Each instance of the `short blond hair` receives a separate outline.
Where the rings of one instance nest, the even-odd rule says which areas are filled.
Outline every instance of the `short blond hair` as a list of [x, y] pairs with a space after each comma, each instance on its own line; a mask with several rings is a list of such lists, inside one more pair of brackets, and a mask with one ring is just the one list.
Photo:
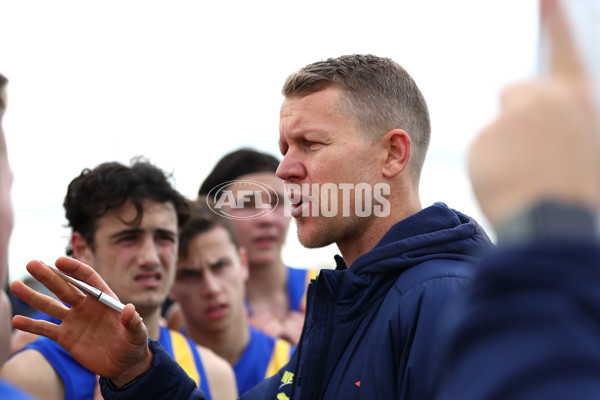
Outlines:
[[400, 128], [406, 131], [410, 137], [412, 144], [409, 165], [415, 177], [419, 178], [425, 159], [430, 140], [431, 128], [428, 108], [424, 97], [413, 79], [404, 68], [390, 58], [380, 57], [368, 54], [354, 54], [312, 63], [289, 76], [283, 86], [282, 93], [285, 97], [301, 97], [333, 86], [341, 90], [340, 108], [348, 117], [352, 119], [365, 134], [376, 140], [392, 129]]

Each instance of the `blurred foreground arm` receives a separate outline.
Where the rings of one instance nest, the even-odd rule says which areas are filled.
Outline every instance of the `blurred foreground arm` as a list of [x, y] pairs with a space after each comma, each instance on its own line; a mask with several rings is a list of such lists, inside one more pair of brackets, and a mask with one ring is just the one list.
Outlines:
[[[504, 92], [502, 109], [498, 118], [481, 133], [470, 151], [469, 170], [474, 190], [481, 207], [498, 234], [499, 248], [482, 261], [482, 268], [469, 294], [464, 308], [458, 311], [455, 320], [457, 324], [437, 399], [595, 399], [600, 398], [600, 290], [600, 248], [595, 228], [600, 199], [600, 128], [594, 105], [592, 87], [580, 60], [565, 17], [557, 0], [542, 0], [542, 18], [549, 30], [552, 55], [550, 76], [543, 80], [513, 86]], [[515, 230], [509, 227], [531, 224], [537, 225]], [[580, 222], [573, 224], [569, 214]], [[563, 227], [554, 221], [566, 221]]]

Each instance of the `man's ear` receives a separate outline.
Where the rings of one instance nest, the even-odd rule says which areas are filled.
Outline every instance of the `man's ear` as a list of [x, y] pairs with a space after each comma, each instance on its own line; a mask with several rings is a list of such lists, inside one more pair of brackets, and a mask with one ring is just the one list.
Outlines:
[[93, 253], [91, 248], [81, 233], [77, 232], [73, 232], [71, 238], [71, 245], [73, 253], [74, 258], [89, 265], [92, 265], [93, 257]]
[[398, 129], [394, 129], [385, 134], [382, 139], [387, 153], [382, 168], [382, 172], [385, 177], [392, 178], [405, 169], [408, 164], [410, 158], [411, 144], [411, 140], [408, 134], [404, 130]]

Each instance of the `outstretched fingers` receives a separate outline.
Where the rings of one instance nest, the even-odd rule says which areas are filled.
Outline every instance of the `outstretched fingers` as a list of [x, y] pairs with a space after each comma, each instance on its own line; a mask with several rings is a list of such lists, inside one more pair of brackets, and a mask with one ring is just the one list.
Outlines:
[[[85, 295], [80, 291], [60, 277], [46, 265], [39, 261], [30, 261], [27, 265], [27, 270], [31, 275], [53, 293], [63, 302], [71, 306], [76, 306], [85, 299]], [[37, 307], [37, 305], [32, 305], [35, 307], [45, 312], [45, 311]], [[29, 296], [33, 296], [31, 292]]]
[[12, 322], [13, 326], [17, 329], [34, 334], [43, 336], [53, 340], [57, 341], [59, 329], [59, 325], [43, 320], [38, 320], [27, 317], [21, 315], [17, 315], [13, 317]]
[[63, 320], [69, 309], [61, 303], [53, 298], [37, 292], [20, 281], [15, 281], [10, 286], [11, 292], [20, 299], [36, 309], [41, 311], [51, 316], [60, 320]]

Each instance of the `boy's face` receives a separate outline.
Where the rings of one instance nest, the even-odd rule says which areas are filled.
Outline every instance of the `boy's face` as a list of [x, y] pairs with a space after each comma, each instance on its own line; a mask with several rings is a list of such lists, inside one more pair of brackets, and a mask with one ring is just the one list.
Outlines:
[[223, 332], [228, 329], [239, 329], [241, 324], [245, 325], [244, 312], [245, 282], [248, 276], [248, 267], [244, 250], [239, 251], [232, 242], [227, 230], [219, 225], [208, 231], [197, 235], [189, 242], [187, 257], [178, 259], [176, 277], [171, 296], [181, 305], [188, 327], [207, 334]]
[[142, 317], [159, 309], [166, 298], [173, 283], [178, 243], [178, 231], [177, 216], [172, 202], [162, 203], [146, 200], [143, 209], [143, 216], [139, 225], [128, 225], [124, 221], [132, 221], [137, 213], [132, 202], [127, 202], [120, 208], [111, 210], [97, 220], [93, 250], [86, 242], [83, 249], [75, 253], [78, 259], [92, 266], [102, 277], [123, 303], [133, 303]]
[[[281, 254], [291, 217], [285, 214], [284, 209], [285, 193], [283, 183], [274, 173], [266, 172], [241, 175], [236, 181], [243, 181], [245, 185], [229, 185], [227, 189], [232, 191], [234, 198], [239, 198], [239, 191], [244, 189], [247, 193], [254, 191], [262, 196], [261, 203], [257, 205], [254, 198], [248, 198], [243, 207], [238, 209], [228, 209], [229, 213], [234, 216], [230, 221], [236, 233], [240, 246], [245, 248], [247, 252], [250, 268], [276, 263], [281, 260]], [[275, 207], [259, 217], [250, 217], [257, 213], [256, 206], [267, 207]], [[269, 191], [271, 201], [270, 202], [265, 190]], [[279, 200], [277, 205], [271, 204], [277, 199]]]

